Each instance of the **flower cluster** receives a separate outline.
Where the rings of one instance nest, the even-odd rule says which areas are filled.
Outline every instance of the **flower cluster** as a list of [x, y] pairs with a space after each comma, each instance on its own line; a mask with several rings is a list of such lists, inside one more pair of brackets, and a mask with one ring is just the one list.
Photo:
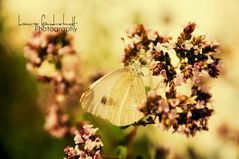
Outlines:
[[205, 40], [205, 36], [192, 36], [192, 34], [196, 26], [194, 23], [191, 23], [185, 27], [183, 31], [178, 38], [174, 46], [174, 51], [175, 49], [176, 54], [180, 60], [181, 64], [180, 69], [184, 75], [185, 79], [190, 78], [193, 76], [198, 76], [197, 73], [207, 73], [212, 77], [217, 77], [219, 74], [219, 63], [220, 59], [216, 57], [216, 55], [218, 51], [219, 44], [216, 42], [209, 42]]
[[55, 100], [60, 103], [65, 102], [65, 96], [74, 92], [79, 92], [81, 88], [81, 83], [78, 77], [78, 58], [75, 50], [73, 46], [73, 37], [69, 33], [63, 32], [43, 32], [45, 33], [38, 32], [34, 32], [32, 38], [28, 42], [25, 47], [25, 57], [28, 59], [27, 68], [29, 71], [35, 74], [38, 80], [44, 83], [50, 83], [54, 91], [55, 95]]
[[100, 137], [97, 135], [96, 134], [96, 130], [97, 132], [98, 128], [93, 128], [93, 125], [91, 125], [85, 124], [80, 131], [76, 130], [74, 140], [76, 145], [74, 146], [76, 147], [66, 146], [64, 150], [66, 154], [66, 158], [64, 159], [102, 159], [100, 151], [103, 146], [103, 144]]
[[65, 106], [77, 104], [79, 95], [82, 91], [82, 84], [78, 74], [78, 70], [79, 62], [77, 54], [73, 46], [73, 37], [69, 33], [63, 32], [34, 32], [32, 37], [30, 38], [25, 47], [25, 56], [28, 61], [27, 66], [28, 70], [35, 75], [39, 82], [49, 84], [50, 88], [49, 101], [46, 108], [46, 118], [45, 129], [52, 135], [56, 137], [63, 137], [70, 129], [69, 123], [69, 119], [65, 115], [63, 110]]
[[[193, 136], [197, 131], [204, 130], [208, 130], [207, 126], [208, 118], [213, 114], [213, 109], [209, 108], [211, 96], [206, 82], [211, 78], [219, 77], [220, 69], [220, 60], [217, 56], [219, 44], [215, 42], [207, 41], [204, 36], [193, 36], [192, 34], [196, 26], [194, 23], [189, 23], [174, 43], [171, 37], [164, 37], [155, 32], [148, 30], [142, 25], [136, 25], [128, 32], [127, 36], [131, 41], [125, 48], [122, 60], [125, 67], [136, 61], [140, 62], [142, 67], [144, 66], [148, 68], [152, 76], [158, 77], [159, 83], [156, 88], [149, 87], [152, 89], [147, 94], [147, 100], [143, 102], [140, 110], [147, 116], [155, 116], [154, 123], [157, 118], [159, 123], [165, 129], [173, 128], [175, 132], [180, 132], [185, 134], [188, 136]], [[183, 85], [189, 85], [191, 88], [191, 94], [181, 94], [179, 87]], [[173, 62], [173, 57], [177, 58], [177, 63]], [[160, 87], [162, 84], [165, 88]], [[165, 90], [163, 93], [159, 92]]]
[[183, 133], [188, 136], [194, 136], [197, 131], [204, 130], [208, 130], [207, 125], [208, 119], [212, 114], [214, 110], [207, 107], [205, 103], [210, 98], [210, 94], [202, 91], [197, 88], [193, 87], [192, 90], [198, 93], [196, 94], [192, 93], [190, 97], [188, 97], [185, 95], [174, 95], [170, 97], [171, 92], [166, 92], [167, 96], [166, 99], [160, 95], [157, 95], [157, 92], [155, 90], [151, 90], [148, 94], [147, 100], [143, 103], [141, 107], [141, 111], [145, 114], [145, 116], [149, 115], [153, 115], [157, 117], [160, 124], [164, 129], [168, 129], [172, 127], [175, 132]]
[[61, 109], [57, 106], [55, 105], [53, 105], [47, 109], [46, 118], [45, 125], [44, 123], [44, 128], [53, 136], [58, 138], [62, 138], [63, 137], [67, 134], [71, 133], [71, 129], [68, 115], [64, 114]]
[[158, 43], [164, 43], [169, 42], [170, 38], [171, 37], [167, 37], [161, 36], [156, 32], [154, 32], [152, 33], [145, 29], [146, 28], [142, 25], [136, 25], [131, 28], [131, 29], [127, 31], [127, 37], [131, 39], [132, 40], [124, 49], [124, 54], [122, 55], [121, 62], [125, 65], [123, 66], [127, 66], [129, 65], [136, 60], [140, 61], [142, 65], [146, 64], [145, 54], [148, 50], [152, 51], [152, 45], [156, 45]]

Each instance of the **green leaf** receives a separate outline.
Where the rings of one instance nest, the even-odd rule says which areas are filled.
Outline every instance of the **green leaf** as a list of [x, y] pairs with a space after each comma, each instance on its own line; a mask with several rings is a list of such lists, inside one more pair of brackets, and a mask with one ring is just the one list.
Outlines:
[[117, 147], [115, 151], [116, 156], [120, 159], [125, 159], [127, 155], [127, 148], [128, 147], [124, 146], [121, 145]]

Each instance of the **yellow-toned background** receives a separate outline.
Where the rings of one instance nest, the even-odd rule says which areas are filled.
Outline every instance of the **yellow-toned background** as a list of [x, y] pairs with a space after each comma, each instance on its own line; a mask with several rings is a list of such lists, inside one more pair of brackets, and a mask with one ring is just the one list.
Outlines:
[[[156, 143], [162, 144], [168, 146], [179, 153], [184, 154], [188, 146], [192, 146], [202, 156], [209, 158], [218, 152], [218, 158], [223, 159], [234, 159], [238, 158], [239, 152], [239, 148], [231, 142], [225, 142], [216, 135], [218, 126], [225, 122], [234, 128], [239, 130], [239, 27], [239, 0], [202, 0], [198, 1], [192, 0], [123, 0], [119, 1], [115, 0], [74, 0], [68, 1], [58, 0], [43, 0], [39, 1], [21, 0], [6, 0], [2, 2], [1, 14], [4, 18], [4, 36], [5, 40], [15, 51], [21, 59], [24, 44], [30, 36], [34, 28], [22, 27], [17, 26], [17, 16], [20, 15], [24, 21], [39, 21], [42, 14], [44, 14], [50, 18], [54, 13], [59, 20], [64, 12], [66, 20], [75, 15], [76, 17], [78, 31], [72, 34], [75, 36], [75, 44], [82, 61], [82, 67], [93, 72], [96, 68], [108, 72], [120, 67], [119, 57], [123, 50], [124, 44], [120, 38], [125, 36], [125, 31], [135, 23], [142, 23], [147, 27], [164, 35], [170, 35], [175, 38], [180, 32], [185, 24], [191, 21], [197, 23], [196, 34], [205, 34], [209, 40], [216, 40], [220, 42], [223, 50], [222, 54], [224, 70], [223, 76], [211, 82], [213, 98], [213, 103], [215, 111], [215, 115], [210, 119], [208, 132], [199, 133], [194, 137], [188, 139], [182, 135], [151, 128], [144, 128], [140, 129], [139, 137], [145, 133]], [[58, 151], [62, 151], [62, 147], [58, 145], [55, 149], [51, 148], [47, 151], [38, 153], [52, 153], [49, 158], [60, 158], [53, 155]], [[28, 77], [31, 82], [31, 88], [28, 88], [29, 93], [31, 89], [36, 93], [36, 86], [31, 77]], [[14, 107], [15, 114], [18, 114], [18, 109]], [[24, 62], [21, 62], [22, 69], [24, 69]], [[8, 72], [11, 74], [11, 64]], [[19, 80], [24, 77], [19, 76]], [[51, 144], [55, 141], [50, 140]], [[1, 105], [2, 108], [7, 105]], [[43, 116], [38, 115], [41, 119]], [[38, 129], [41, 131], [39, 125]]]

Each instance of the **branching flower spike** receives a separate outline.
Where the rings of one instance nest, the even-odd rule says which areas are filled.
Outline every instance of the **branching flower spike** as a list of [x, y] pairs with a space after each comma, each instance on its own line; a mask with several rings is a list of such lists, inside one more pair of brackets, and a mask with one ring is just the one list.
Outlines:
[[[197, 26], [193, 23], [189, 23], [183, 30], [175, 42], [173, 41], [171, 37], [165, 37], [158, 34], [158, 32], [153, 32], [148, 30], [142, 25], [136, 25], [128, 31], [127, 35], [130, 40], [130, 42], [124, 50], [122, 61], [125, 66], [126, 66], [135, 61], [139, 61], [143, 67], [148, 68], [152, 76], [157, 77], [159, 82], [156, 88], [150, 86], [150, 90], [147, 94], [147, 100], [143, 102], [140, 111], [144, 113], [146, 117], [153, 119], [153, 122], [166, 129], [172, 128], [175, 132], [179, 132], [192, 137], [197, 131], [208, 130], [207, 124], [208, 122], [208, 118], [213, 114], [214, 110], [210, 107], [209, 109], [211, 96], [207, 83], [210, 78], [216, 78], [220, 73], [220, 58], [217, 57], [219, 45], [217, 42], [207, 41], [204, 35], [194, 36], [193, 32]], [[184, 84], [191, 85], [191, 94], [181, 94], [178, 88]], [[179, 62], [176, 64], [172, 62], [172, 56], [177, 57]], [[147, 123], [138, 122], [141, 124], [147, 125]], [[165, 88], [159, 87], [163, 85]], [[150, 120], [150, 124], [152, 124], [152, 120]], [[163, 92], [159, 91], [166, 90]]]

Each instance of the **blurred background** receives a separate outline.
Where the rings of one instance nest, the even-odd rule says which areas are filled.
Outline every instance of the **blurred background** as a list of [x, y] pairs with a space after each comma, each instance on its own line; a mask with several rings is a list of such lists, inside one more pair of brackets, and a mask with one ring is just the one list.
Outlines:
[[[150, 127], [141, 127], [136, 137], [138, 139], [134, 150], [143, 153], [144, 158], [152, 158], [143, 150], [150, 149], [151, 145], [162, 146], [185, 158], [200, 159], [239, 159], [239, 39], [239, 0], [230, 0], [226, 1], [222, 0], [202, 0], [198, 1], [184, 0], [185, 1], [177, 0], [172, 1], [162, 0], [123, 0], [119, 1], [115, 0], [106, 0], [102, 1], [92, 0], [74, 0], [70, 1], [56, 0], [49, 1], [47, 0], [36, 1], [24, 0], [0, 0], [0, 120], [0, 158], [5, 159], [29, 159], [33, 158], [38, 159], [56, 159], [64, 157], [63, 148], [69, 143], [69, 139], [56, 139], [52, 137], [43, 129], [44, 121], [44, 116], [38, 101], [42, 90], [34, 78], [26, 69], [26, 60], [24, 59], [23, 52], [24, 45], [31, 35], [35, 28], [26, 26], [18, 27], [18, 15], [21, 15], [22, 21], [31, 22], [39, 21], [43, 13], [50, 18], [53, 14], [60, 19], [64, 13], [65, 18], [69, 20], [72, 16], [76, 16], [76, 23], [77, 31], [72, 33], [75, 38], [75, 46], [79, 53], [81, 60], [81, 66], [89, 72], [100, 71], [109, 72], [121, 67], [119, 60], [124, 47], [121, 37], [125, 37], [125, 31], [135, 23], [141, 23], [153, 30], [157, 30], [160, 34], [169, 35], [176, 39], [185, 24], [189, 22], [195, 22], [197, 26], [195, 34], [205, 34], [209, 40], [216, 40], [220, 42], [222, 47], [223, 73], [221, 77], [211, 82], [212, 97], [215, 114], [211, 118], [209, 122], [209, 131], [198, 133], [194, 138], [187, 138], [180, 134], [173, 134], [169, 131], [164, 131], [158, 128]], [[235, 137], [229, 138], [220, 136], [219, 128], [222, 131], [228, 131]], [[118, 129], [113, 132], [120, 137], [124, 132]], [[106, 149], [111, 146], [106, 144]]]

